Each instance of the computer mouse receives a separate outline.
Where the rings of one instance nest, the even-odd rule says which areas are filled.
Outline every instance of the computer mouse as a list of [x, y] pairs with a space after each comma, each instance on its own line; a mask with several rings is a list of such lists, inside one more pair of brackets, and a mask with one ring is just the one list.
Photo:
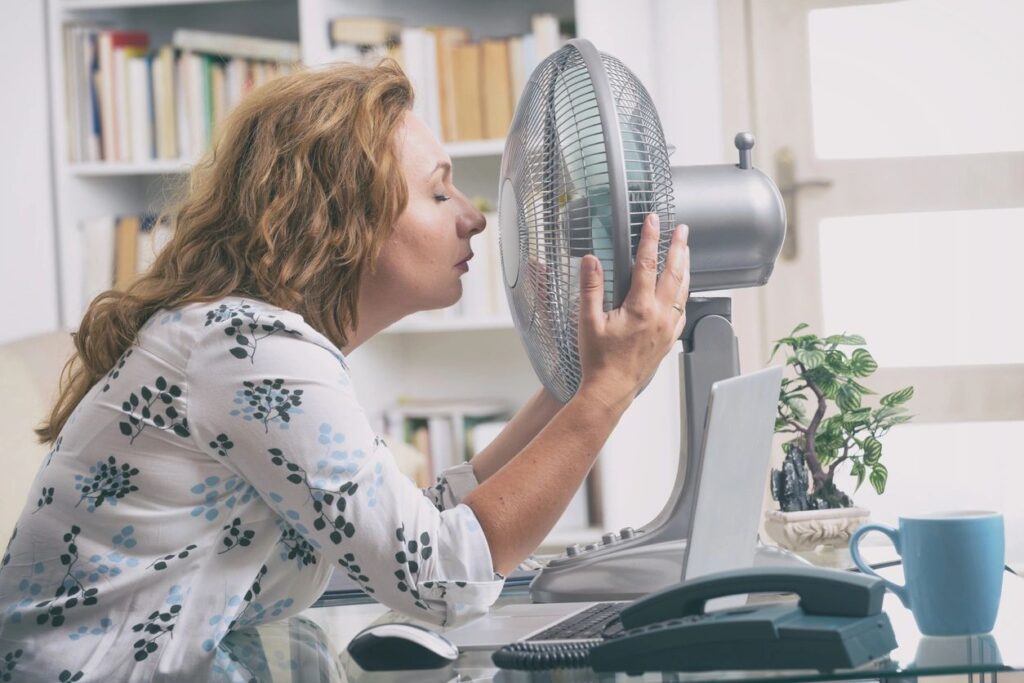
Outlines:
[[442, 635], [416, 625], [407, 623], [391, 623], [371, 626], [358, 633], [348, 645], [347, 650], [355, 662], [365, 671], [376, 671], [441, 668], [455, 661], [459, 654], [457, 647]]

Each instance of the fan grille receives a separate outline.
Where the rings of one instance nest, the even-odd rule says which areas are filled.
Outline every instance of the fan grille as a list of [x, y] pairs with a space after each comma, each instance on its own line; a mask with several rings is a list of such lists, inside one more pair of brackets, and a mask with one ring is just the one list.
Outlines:
[[[601, 54], [602, 73], [592, 73], [575, 40], [544, 60], [533, 73], [517, 106], [502, 162], [502, 203], [515, 201], [515, 207], [502, 206], [500, 243], [510, 307], [532, 364], [545, 387], [563, 403], [575, 393], [582, 378], [578, 348], [579, 264], [584, 254], [593, 253], [602, 261], [605, 276], [604, 307], [606, 311], [622, 302], [616, 300], [616, 283], [614, 193], [619, 193], [627, 208], [630, 236], [630, 264], [619, 264], [619, 272], [631, 273], [631, 263], [645, 214], [656, 211], [661, 219], [662, 237], [659, 246], [659, 273], [663, 265], [674, 213], [670, 170], [664, 136], [651, 98], [639, 80], [616, 58]], [[614, 186], [608, 160], [615, 158], [606, 147], [603, 115], [621, 138], [625, 187]], [[612, 101], [600, 101], [602, 88], [595, 88], [595, 79], [607, 79]], [[512, 271], [519, 273], [514, 282], [508, 280], [509, 258], [517, 260]]]

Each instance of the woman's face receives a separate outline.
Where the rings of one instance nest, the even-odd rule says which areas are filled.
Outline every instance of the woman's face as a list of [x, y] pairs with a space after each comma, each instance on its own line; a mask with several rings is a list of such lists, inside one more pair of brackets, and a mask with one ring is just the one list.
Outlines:
[[486, 223], [484, 217], [454, 185], [450, 159], [428, 126], [415, 114], [406, 111], [403, 123], [396, 132], [399, 158], [408, 186], [408, 204], [398, 220], [392, 236], [381, 252], [373, 286], [384, 302], [401, 307], [403, 313], [447, 307], [458, 301], [462, 293], [461, 277], [472, 267], [466, 259], [471, 258], [470, 238], [484, 230]]

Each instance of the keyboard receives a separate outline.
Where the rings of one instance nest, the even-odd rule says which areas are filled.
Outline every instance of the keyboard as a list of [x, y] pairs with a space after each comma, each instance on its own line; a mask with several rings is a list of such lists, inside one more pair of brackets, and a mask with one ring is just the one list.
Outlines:
[[617, 618], [621, 612], [629, 603], [625, 602], [602, 602], [567, 617], [525, 640], [527, 642], [574, 640], [599, 640], [608, 624]]

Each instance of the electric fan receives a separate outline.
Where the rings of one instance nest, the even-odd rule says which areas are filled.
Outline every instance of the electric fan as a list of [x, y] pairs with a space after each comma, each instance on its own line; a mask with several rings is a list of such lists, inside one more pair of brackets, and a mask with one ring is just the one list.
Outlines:
[[[675, 224], [688, 223], [691, 252], [691, 292], [763, 285], [769, 278], [785, 234], [785, 213], [781, 197], [772, 180], [751, 166], [752, 135], [738, 134], [739, 164], [672, 168], [660, 121], [649, 94], [636, 76], [615, 57], [598, 52], [588, 40], [574, 39], [543, 61], [534, 71], [520, 99], [507, 137], [499, 182], [499, 222], [502, 269], [512, 317], [534, 369], [548, 391], [564, 403], [576, 392], [582, 376], [578, 351], [579, 267], [582, 256], [593, 253], [601, 260], [605, 276], [605, 311], [621, 304], [629, 289], [635, 251], [645, 215], [657, 212], [662, 230], [658, 253], [660, 273]], [[600, 544], [570, 548], [544, 568], [530, 587], [535, 602], [633, 598], [678, 581], [697, 484], [684, 473], [698, 470], [707, 402], [712, 383], [740, 373], [729, 298], [689, 298], [680, 360], [683, 431], [679, 468], [671, 497], [659, 515], [644, 527], [606, 534]], [[612, 570], [606, 560], [627, 549], [635, 561], [649, 570], [627, 573]]]

